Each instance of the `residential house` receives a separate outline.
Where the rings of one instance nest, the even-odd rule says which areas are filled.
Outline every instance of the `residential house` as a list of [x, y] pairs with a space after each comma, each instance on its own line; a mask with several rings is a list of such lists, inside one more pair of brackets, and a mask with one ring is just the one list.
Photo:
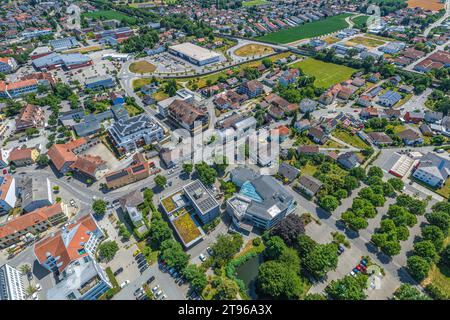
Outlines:
[[278, 170], [278, 175], [283, 178], [283, 182], [290, 183], [296, 179], [300, 173], [300, 170], [293, 166], [285, 162], [282, 162], [279, 167]]
[[120, 170], [110, 173], [105, 176], [106, 182], [108, 189], [115, 189], [135, 182], [147, 178], [149, 175], [149, 164], [141, 153], [136, 153], [133, 157], [133, 161], [130, 166]]
[[296, 184], [293, 188], [300, 191], [311, 197], [315, 196], [320, 189], [322, 188], [323, 184], [321, 181], [309, 175], [302, 175], [299, 179], [298, 184]]
[[263, 85], [257, 80], [249, 80], [251, 81], [247, 81], [242, 84], [241, 85], [238, 90], [238, 93], [247, 95], [250, 99], [254, 98], [262, 94], [263, 92]]
[[442, 112], [427, 110], [425, 113], [425, 118], [424, 118], [427, 123], [435, 123], [440, 122], [443, 118], [443, 114]]
[[175, 100], [168, 106], [168, 112], [169, 118], [181, 127], [189, 131], [193, 135], [200, 131], [201, 132], [203, 128], [207, 126], [209, 121], [208, 113], [183, 100]]
[[38, 128], [43, 126], [45, 118], [43, 110], [39, 107], [31, 104], [27, 104], [22, 110], [16, 120], [16, 131], [21, 131], [25, 130], [29, 128]]
[[8, 74], [13, 72], [17, 69], [18, 65], [15, 59], [11, 57], [0, 57], [0, 73]]
[[423, 112], [417, 112], [411, 111], [410, 113], [409, 111], [405, 113], [404, 118], [405, 121], [408, 122], [417, 124], [421, 122], [425, 119], [425, 113]]
[[134, 190], [119, 199], [119, 203], [123, 211], [128, 215], [134, 226], [139, 228], [143, 222], [143, 217], [141, 211], [137, 207], [144, 202], [144, 200], [141, 190]]
[[0, 216], [8, 213], [14, 207], [17, 200], [16, 195], [16, 182], [14, 177], [10, 175], [0, 176]]
[[323, 144], [327, 142], [328, 138], [325, 132], [319, 128], [318, 127], [314, 127], [310, 129], [309, 128], [308, 135], [315, 143]]
[[389, 90], [390, 91], [388, 91], [379, 97], [378, 103], [383, 106], [388, 107], [392, 107], [398, 103], [402, 98], [401, 94], [397, 92]]
[[337, 159], [337, 162], [345, 168], [347, 169], [351, 169], [360, 165], [360, 160], [356, 153], [354, 152], [347, 152], [339, 155]]
[[3, 249], [21, 241], [28, 234], [35, 234], [40, 233], [67, 220], [67, 209], [65, 205], [61, 203], [56, 203], [52, 205], [44, 207], [14, 218], [1, 225], [0, 226], [0, 248]]
[[280, 77], [279, 80], [280, 85], [284, 87], [286, 87], [291, 84], [295, 83], [300, 75], [300, 71], [298, 69], [294, 68], [295, 69], [289, 69], [283, 72]]
[[421, 135], [417, 132], [411, 129], [406, 129], [406, 130], [399, 132], [398, 135], [406, 145], [410, 145], [421, 144], [423, 143], [423, 139]]
[[392, 144], [393, 141], [386, 133], [382, 132], [371, 132], [367, 134], [369, 137], [372, 143], [378, 146], [383, 145], [388, 145]]
[[307, 130], [311, 128], [311, 122], [307, 119], [302, 119], [300, 120], [295, 122], [294, 127], [298, 132], [303, 132], [301, 131]]
[[39, 150], [36, 148], [15, 148], [10, 152], [8, 161], [18, 167], [30, 165], [35, 163], [39, 154]]
[[413, 177], [429, 185], [434, 188], [438, 188], [444, 185], [450, 174], [450, 161], [447, 155], [443, 156], [440, 156], [434, 153], [430, 152], [421, 158], [413, 173]]
[[318, 106], [318, 102], [315, 101], [308, 98], [305, 98], [301, 100], [300, 105], [300, 111], [303, 113], [312, 112], [316, 110]]

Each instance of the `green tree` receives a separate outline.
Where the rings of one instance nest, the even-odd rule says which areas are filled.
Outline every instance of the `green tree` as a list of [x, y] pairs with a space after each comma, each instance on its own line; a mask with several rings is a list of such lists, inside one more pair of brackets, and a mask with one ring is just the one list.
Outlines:
[[106, 261], [110, 261], [112, 260], [119, 249], [118, 244], [114, 241], [103, 241], [98, 247], [98, 254], [101, 259], [105, 259]]
[[100, 216], [103, 216], [106, 212], [106, 206], [107, 206], [105, 201], [100, 199], [96, 200], [95, 200], [92, 205], [92, 210], [93, 208], [94, 213]]
[[366, 287], [367, 280], [367, 276], [359, 274], [355, 277], [348, 275], [343, 278], [338, 280], [334, 280], [325, 288], [325, 292], [329, 294], [333, 300], [363, 300], [367, 297], [364, 291]]
[[423, 294], [417, 289], [411, 285], [409, 284], [402, 284], [394, 293], [393, 299], [398, 300], [431, 300], [429, 297]]
[[283, 252], [287, 247], [283, 240], [280, 237], [276, 236], [272, 236], [266, 243], [266, 247], [264, 251], [264, 257], [268, 260], [274, 260], [279, 258]]
[[229, 279], [225, 277], [219, 277], [214, 281], [216, 292], [214, 299], [219, 300], [232, 300], [236, 299], [236, 297], [239, 291], [239, 288], [236, 282]]
[[305, 258], [317, 245], [317, 243], [311, 238], [308, 235], [302, 234], [298, 236], [297, 245], [297, 249], [301, 258]]
[[197, 291], [198, 292], [202, 292], [208, 283], [207, 280], [205, 273], [196, 265], [194, 264], [190, 264], [184, 269], [183, 274], [190, 283], [193, 289]]
[[152, 219], [149, 230], [149, 233], [150, 239], [152, 243], [155, 247], [159, 248], [162, 242], [168, 239], [172, 239], [172, 231], [166, 222], [161, 218], [162, 219]]
[[297, 299], [300, 297], [302, 290], [302, 284], [300, 279], [296, 272], [289, 268], [286, 268], [284, 264], [277, 261], [271, 260], [260, 265], [258, 275], [257, 284], [260, 291], [264, 294], [274, 298], [280, 298]]
[[48, 165], [49, 163], [49, 159], [47, 155], [41, 154], [37, 157], [36, 162], [39, 166], [44, 167]]
[[191, 163], [183, 163], [183, 172], [184, 172], [189, 175], [192, 173], [193, 169], [193, 164]]
[[315, 278], [319, 279], [325, 276], [328, 271], [336, 269], [338, 261], [337, 248], [337, 244], [331, 243], [333, 244], [318, 244], [307, 254], [303, 260], [303, 263], [305, 267]]
[[427, 261], [423, 258], [419, 256], [415, 255], [413, 255], [407, 259], [407, 268], [412, 277], [419, 281], [421, 281], [425, 278], [426, 278], [429, 272], [430, 266]]
[[317, 293], [313, 294], [308, 294], [306, 295], [304, 300], [317, 300], [315, 301], [322, 300], [327, 300], [327, 298], [322, 294]]
[[167, 182], [167, 178], [165, 176], [161, 175], [156, 175], [154, 179], [155, 184], [160, 188], [164, 188]]
[[210, 186], [210, 185], [214, 184], [215, 180], [216, 180], [217, 174], [216, 170], [204, 162], [200, 162], [200, 163], [195, 164], [195, 168], [199, 176], [199, 180], [206, 185]]
[[402, 191], [404, 184], [402, 180], [398, 178], [394, 177], [396, 178], [390, 178], [388, 181], [389, 184], [397, 191]]
[[423, 258], [428, 261], [428, 263], [436, 262], [438, 260], [439, 256], [436, 251], [436, 249], [433, 243], [429, 240], [423, 240], [425, 241], [420, 241], [415, 243], [414, 246], [414, 254]]
[[319, 200], [319, 205], [325, 210], [329, 212], [333, 212], [339, 205], [339, 201], [333, 196], [329, 195], [328, 195], [321, 197]]
[[433, 212], [429, 213], [426, 213], [425, 216], [428, 222], [432, 225], [437, 226], [446, 236], [448, 233], [448, 231], [450, 227], [450, 215], [445, 212]]
[[382, 178], [383, 176], [383, 172], [381, 168], [375, 166], [371, 166], [368, 172], [368, 176], [371, 177], [377, 177]]
[[216, 241], [212, 247], [214, 254], [214, 259], [217, 265], [220, 267], [224, 265], [233, 258], [234, 255], [239, 252], [243, 244], [243, 240], [242, 235], [238, 234], [229, 235], [227, 234], [225, 235], [223, 234], [218, 236]]
[[165, 260], [168, 266], [176, 268], [178, 270], [182, 270], [188, 265], [189, 259], [189, 255], [185, 253], [180, 243], [172, 239], [167, 239], [162, 242], [160, 248], [160, 252], [161, 258]]
[[437, 251], [440, 252], [443, 246], [444, 240], [444, 234], [440, 228], [436, 226], [430, 225], [424, 227], [422, 231], [422, 235], [423, 239], [428, 240], [430, 240], [434, 245]]

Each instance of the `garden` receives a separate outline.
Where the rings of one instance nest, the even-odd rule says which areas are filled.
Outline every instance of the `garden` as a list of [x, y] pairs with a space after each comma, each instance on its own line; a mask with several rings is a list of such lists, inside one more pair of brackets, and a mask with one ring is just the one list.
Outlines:
[[173, 224], [185, 244], [187, 244], [196, 239], [202, 235], [200, 231], [198, 226], [195, 223], [191, 217], [189, 213], [185, 212], [185, 213], [179, 216], [172, 221]]

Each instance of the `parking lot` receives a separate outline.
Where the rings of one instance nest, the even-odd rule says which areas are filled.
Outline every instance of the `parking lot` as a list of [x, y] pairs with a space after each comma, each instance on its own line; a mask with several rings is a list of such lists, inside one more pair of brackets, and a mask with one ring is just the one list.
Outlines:
[[109, 170], [113, 170], [119, 166], [121, 165], [121, 163], [109, 149], [102, 143], [99, 143], [82, 152], [80, 153], [82, 154], [94, 156], [99, 156], [105, 161], [107, 166]]
[[146, 58], [145, 60], [157, 67], [156, 72], [159, 73], [179, 73], [190, 72], [194, 70], [195, 66], [185, 61], [166, 52]]

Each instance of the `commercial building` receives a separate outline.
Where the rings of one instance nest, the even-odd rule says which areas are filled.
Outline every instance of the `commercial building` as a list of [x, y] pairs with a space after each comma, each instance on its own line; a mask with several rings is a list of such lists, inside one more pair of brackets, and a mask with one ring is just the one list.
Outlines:
[[413, 177], [435, 188], [441, 187], [446, 181], [450, 175], [450, 159], [448, 159], [448, 156], [445, 158], [431, 152], [428, 152], [425, 156], [421, 158], [413, 174]]
[[52, 34], [53, 32], [51, 28], [45, 28], [43, 29], [38, 29], [27, 31], [23, 31], [21, 34], [23, 38], [27, 40], [28, 39], [36, 38], [38, 37]]
[[9, 174], [4, 176], [0, 176], [0, 215], [7, 214], [15, 205], [17, 199], [16, 194], [16, 187], [15, 178]]
[[36, 148], [15, 148], [10, 152], [9, 157], [8, 159], [10, 163], [13, 163], [16, 167], [27, 166], [32, 164], [36, 162], [37, 158], [39, 155], [39, 150]]
[[107, 128], [109, 134], [119, 151], [123, 153], [129, 152], [134, 150], [141, 146], [160, 141], [164, 136], [164, 132], [162, 127], [145, 114], [140, 114], [140, 115], [127, 119], [122, 119], [116, 122]]
[[168, 49], [171, 54], [178, 56], [196, 65], [200, 66], [212, 63], [219, 62], [221, 58], [221, 54], [201, 47], [191, 43], [183, 43], [176, 45], [170, 46]]
[[0, 81], [0, 98], [16, 98], [22, 95], [28, 95], [26, 94], [37, 92], [38, 87], [39, 83], [36, 79], [32, 79], [28, 80], [24, 80], [11, 83], [7, 83], [3, 81]]
[[105, 176], [106, 182], [108, 189], [115, 189], [135, 182], [147, 178], [149, 175], [149, 164], [141, 153], [138, 153], [133, 156], [133, 162], [129, 167], [110, 173]]
[[94, 257], [97, 247], [104, 235], [101, 229], [97, 224], [91, 215], [86, 215], [62, 229], [56, 233], [36, 243], [34, 249], [35, 256], [40, 264], [55, 275], [60, 281], [47, 292], [47, 300], [96, 300], [109, 289], [112, 287], [106, 274], [95, 260]]
[[16, 61], [14, 58], [10, 57], [0, 57], [0, 72], [6, 74], [11, 73], [16, 70], [18, 66]]
[[175, 231], [185, 248], [191, 247], [203, 239], [204, 233], [200, 226], [195, 221], [194, 216], [198, 218], [204, 225], [219, 216], [219, 204], [199, 180], [196, 180], [163, 199], [162, 198], [160, 204], [164, 211], [167, 215], [170, 222]]
[[112, 77], [105, 75], [101, 76], [97, 76], [91, 77], [86, 79], [85, 83], [85, 87], [88, 89], [95, 90], [111, 88], [115, 86], [116, 85], [115, 81]]
[[3, 264], [5, 265], [0, 266], [0, 300], [25, 300], [26, 294], [22, 278], [22, 273], [18, 270], [7, 264]]
[[62, 51], [70, 49], [78, 46], [78, 42], [75, 37], [69, 37], [67, 38], [57, 39], [49, 41], [49, 43], [53, 48], [56, 51]]
[[67, 206], [60, 202], [50, 206], [44, 207], [23, 215], [19, 216], [8, 221], [4, 224], [0, 226], [0, 248], [2, 249], [21, 241], [29, 234], [33, 234], [40, 233], [67, 220]]
[[[240, 168], [241, 169], [231, 171], [231, 180], [238, 185], [242, 183], [240, 190], [238, 194], [229, 199], [226, 204], [228, 214], [231, 216], [234, 228], [241, 232], [248, 233], [254, 227], [260, 228], [266, 230], [271, 228], [281, 221], [287, 215], [291, 213], [295, 210], [296, 204], [293, 197], [276, 179], [271, 176], [257, 174], [250, 169]], [[250, 180], [243, 182], [242, 174], [245, 177], [250, 177]]]
[[61, 68], [68, 70], [70, 70], [92, 65], [93, 63], [91, 59], [88, 55], [84, 55], [80, 53], [63, 54], [57, 53], [52, 53], [33, 60], [32, 61], [33, 66], [38, 70], [49, 70]]
[[50, 182], [48, 178], [45, 179], [33, 177], [22, 177], [18, 182], [18, 194], [20, 195], [22, 202], [22, 207], [25, 212], [30, 212], [39, 208], [45, 207], [53, 204], [53, 199], [51, 186]]

